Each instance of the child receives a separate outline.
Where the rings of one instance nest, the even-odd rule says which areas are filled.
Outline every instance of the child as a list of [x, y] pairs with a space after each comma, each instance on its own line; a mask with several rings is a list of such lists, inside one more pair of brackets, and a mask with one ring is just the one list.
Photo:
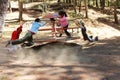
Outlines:
[[[58, 21], [63, 29], [68, 38], [71, 38], [71, 34], [67, 31], [68, 27], [68, 21], [66, 17], [67, 17], [67, 16], [66, 12], [62, 11], [60, 11], [58, 12], [59, 16], [59, 20]], [[62, 36], [62, 32], [59, 36], [60, 38]]]
[[16, 29], [18, 30], [14, 30], [12, 33], [11, 40], [15, 40], [19, 38], [19, 36], [22, 31], [22, 25], [21, 25]]
[[83, 22], [82, 21], [78, 22], [80, 21], [75, 21], [76, 25], [81, 28], [82, 35], [84, 40], [88, 40], [89, 42], [98, 41], [98, 37], [96, 36], [93, 40], [93, 36], [88, 36], [86, 32], [86, 27], [85, 27]]
[[57, 35], [55, 33], [56, 31], [60, 34], [64, 33], [63, 32], [63, 30], [56, 30], [55, 28], [60, 26], [60, 24], [55, 22], [56, 20], [54, 18], [50, 18], [52, 29], [52, 35], [55, 39]]
[[6, 48], [9, 44], [10, 46], [10, 42], [12, 45], [20, 44], [21, 43], [25, 43], [23, 42], [27, 41], [27, 45], [25, 46], [30, 46], [34, 44], [33, 41], [33, 35], [36, 34], [40, 27], [44, 26], [46, 23], [45, 22], [41, 22], [39, 18], [36, 18], [34, 22], [33, 22], [31, 27], [25, 35], [24, 37], [16, 40], [12, 40], [8, 41], [7, 45], [6, 43]]
[[[22, 31], [22, 25], [24, 24], [20, 25], [17, 29], [13, 31], [11, 36], [11, 40], [14, 40], [19, 39], [19, 36]], [[10, 48], [7, 49], [10, 51], [12, 51], [18, 49], [18, 46], [17, 45], [13, 45], [11, 44]]]

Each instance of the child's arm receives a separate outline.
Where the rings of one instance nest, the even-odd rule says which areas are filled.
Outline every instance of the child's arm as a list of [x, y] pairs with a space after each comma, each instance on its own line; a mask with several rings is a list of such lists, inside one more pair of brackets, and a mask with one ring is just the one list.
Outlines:
[[74, 21], [77, 26], [81, 28], [84, 28], [84, 23], [81, 21], [76, 20]]
[[40, 25], [41, 27], [47, 24], [45, 23], [47, 22], [41, 22]]
[[79, 26], [81, 28], [80, 24], [78, 20], [76, 20], [74, 21], [78, 28]]
[[22, 26], [21, 26], [17, 28], [17, 32], [20, 34], [22, 31]]

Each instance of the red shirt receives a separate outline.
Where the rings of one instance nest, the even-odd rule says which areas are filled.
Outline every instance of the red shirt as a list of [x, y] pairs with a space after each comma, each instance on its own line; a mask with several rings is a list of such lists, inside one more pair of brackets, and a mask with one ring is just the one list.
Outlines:
[[17, 28], [18, 29], [13, 31], [11, 36], [11, 40], [14, 40], [19, 39], [19, 36], [22, 31], [22, 24], [21, 26]]

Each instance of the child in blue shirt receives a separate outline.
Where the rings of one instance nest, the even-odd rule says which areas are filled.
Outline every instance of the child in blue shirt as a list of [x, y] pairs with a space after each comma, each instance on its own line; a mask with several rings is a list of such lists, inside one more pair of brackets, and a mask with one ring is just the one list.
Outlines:
[[33, 35], [36, 34], [40, 27], [44, 26], [46, 23], [45, 22], [41, 22], [39, 18], [36, 18], [34, 22], [33, 22], [31, 27], [25, 35], [25, 36], [21, 38], [16, 40], [12, 40], [8, 41], [8, 44], [7, 42], [6, 47], [11, 44], [14, 45], [18, 44], [23, 43], [26, 41], [27, 41], [27, 46], [30, 46], [34, 44], [33, 41]]

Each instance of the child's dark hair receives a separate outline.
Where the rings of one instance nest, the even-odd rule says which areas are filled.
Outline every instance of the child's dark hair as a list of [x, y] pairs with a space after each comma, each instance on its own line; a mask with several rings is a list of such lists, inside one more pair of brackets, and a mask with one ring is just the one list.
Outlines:
[[55, 21], [55, 19], [54, 18], [50, 18], [50, 21]]
[[40, 22], [40, 20], [41, 19], [37, 18], [36, 17], [35, 22]]
[[83, 22], [81, 20], [80, 23], [83, 27], [85, 26]]
[[58, 13], [59, 15], [67, 17], [67, 15], [65, 11], [59, 11]]

